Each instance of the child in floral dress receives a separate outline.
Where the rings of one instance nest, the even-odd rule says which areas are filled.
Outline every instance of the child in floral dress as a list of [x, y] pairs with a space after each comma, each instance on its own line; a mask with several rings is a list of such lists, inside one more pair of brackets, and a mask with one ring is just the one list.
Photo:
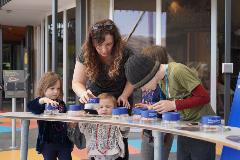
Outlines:
[[[80, 132], [81, 132], [85, 135], [87, 148], [88, 156], [91, 160], [120, 160], [124, 159], [125, 152], [124, 147], [123, 137], [126, 137], [129, 131], [129, 127], [121, 127], [115, 126], [108, 124], [101, 124], [85, 123], [81, 123], [80, 121], [79, 126]], [[112, 110], [117, 104], [115, 97], [107, 93], [103, 93], [98, 96], [100, 99], [99, 103], [100, 105], [98, 109], [97, 108], [98, 115], [110, 115], [112, 114]]]

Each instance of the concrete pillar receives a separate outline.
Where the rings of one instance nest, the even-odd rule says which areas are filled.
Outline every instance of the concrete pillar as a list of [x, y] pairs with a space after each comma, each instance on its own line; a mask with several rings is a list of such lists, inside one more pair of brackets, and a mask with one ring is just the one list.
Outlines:
[[96, 22], [103, 19], [107, 19], [109, 18], [109, 14], [110, 0], [91, 0], [90, 3], [89, 15], [90, 15], [89, 19], [90, 21], [90, 25], [95, 23]]

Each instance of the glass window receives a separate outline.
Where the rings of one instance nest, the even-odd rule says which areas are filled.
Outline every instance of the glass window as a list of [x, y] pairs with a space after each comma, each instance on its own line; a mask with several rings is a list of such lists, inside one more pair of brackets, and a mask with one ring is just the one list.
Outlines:
[[67, 21], [68, 31], [68, 65], [67, 79], [68, 81], [68, 91], [67, 104], [74, 104], [75, 102], [75, 94], [72, 89], [72, 79], [75, 63], [75, 38], [76, 34], [75, 29], [75, 8], [74, 8], [67, 10], [68, 23]]
[[235, 90], [236, 86], [236, 82], [237, 82], [240, 69], [240, 22], [239, 17], [240, 17], [239, 13], [240, 5], [240, 1], [238, 0], [232, 0], [232, 5], [231, 30], [231, 61], [233, 64], [233, 73], [231, 76], [231, 81], [232, 95], [233, 97], [233, 93]]
[[[57, 42], [56, 57], [55, 64], [56, 62], [56, 73], [60, 74], [62, 77], [63, 71], [63, 12], [61, 12], [57, 14]], [[49, 16], [48, 18], [49, 26], [48, 24], [49, 34], [49, 60], [50, 64], [49, 66], [51, 69], [52, 59], [52, 16]]]
[[114, 13], [114, 21], [118, 27], [123, 38], [128, 41], [128, 44], [138, 52], [140, 52], [143, 48], [153, 44], [155, 44], [156, 34], [156, 30], [155, 26], [156, 22], [155, 7], [156, 4], [154, 0], [150, 0], [148, 4], [144, 5], [142, 4], [146, 4], [146, 2], [140, 3], [141, 2], [135, 0], [133, 3], [132, 0], [130, 5], [129, 1], [123, 0], [115, 0]]
[[[232, 5], [231, 12], [231, 50], [230, 57], [231, 55], [231, 61], [233, 64], [233, 74], [231, 74], [231, 85], [230, 83], [231, 88], [230, 95], [231, 99], [230, 102], [232, 101], [240, 69], [240, 60], [239, 62], [240, 56], [240, 24], [239, 17], [240, 1], [238, 0], [232, 0], [231, 5]], [[218, 63], [218, 72], [217, 77], [218, 75], [217, 96], [217, 113], [222, 116], [224, 115], [224, 74], [222, 74], [222, 63], [224, 63], [225, 55], [225, 1], [223, 0], [219, 0], [218, 3], [218, 50], [219, 54]]]
[[[130, 47], [134, 49], [135, 53], [140, 53], [143, 48], [153, 45], [156, 43], [156, 11], [156, 0], [148, 0], [146, 4], [146, 0], [130, 0], [132, 1], [124, 0], [115, 0], [114, 3], [114, 21], [118, 27], [123, 38], [127, 43]], [[133, 99], [134, 103], [142, 102], [141, 101], [141, 93], [140, 88], [133, 93]]]
[[3, 65], [3, 70], [9, 70], [13, 68], [11, 66], [12, 62], [12, 55], [11, 57], [12, 53], [12, 48], [10, 44], [3, 44], [2, 58], [3, 62], [2, 61]]
[[225, 38], [225, 15], [224, 0], [220, 0], [219, 2], [218, 0], [218, 34], [218, 54], [219, 54], [218, 58], [218, 62], [217, 67], [218, 65], [217, 82], [217, 114], [223, 116], [224, 116], [224, 78], [222, 72], [222, 66], [221, 66], [224, 61], [224, 52]]
[[170, 55], [174, 61], [182, 63], [187, 65], [194, 69], [198, 75], [206, 89], [210, 90], [210, 70], [211, 48], [211, 1], [207, 0], [201, 1], [190, 0], [186, 1], [166, 0], [162, 0], [163, 11], [162, 18], [163, 19], [162, 28], [164, 28], [165, 32], [163, 35], [162, 40], [166, 43], [166, 47]]
[[56, 72], [62, 76], [63, 72], [63, 12], [59, 12], [61, 13], [58, 13], [57, 18], [57, 46], [56, 61]]
[[[67, 95], [67, 97], [68, 95], [66, 104], [71, 104], [75, 103], [75, 94], [72, 90], [72, 85], [71, 87], [72, 82], [72, 78], [75, 62], [75, 8], [74, 8], [67, 10], [67, 25], [68, 39], [67, 64], [68, 64], [67, 69], [68, 69], [67, 74], [68, 91]], [[57, 49], [56, 62], [57, 66], [56, 68], [56, 72], [62, 76], [63, 72], [63, 12], [59, 12], [61, 13], [58, 13], [57, 32], [57, 42], [58, 40]], [[49, 55], [50, 61], [51, 63], [52, 43], [52, 20], [50, 15], [49, 18]]]
[[52, 16], [50, 16], [52, 15], [48, 16], [48, 36], [49, 34], [48, 39], [48, 45], [49, 43], [48, 48], [48, 62], [44, 62], [49, 64], [48, 65], [47, 71], [51, 71], [52, 57]]

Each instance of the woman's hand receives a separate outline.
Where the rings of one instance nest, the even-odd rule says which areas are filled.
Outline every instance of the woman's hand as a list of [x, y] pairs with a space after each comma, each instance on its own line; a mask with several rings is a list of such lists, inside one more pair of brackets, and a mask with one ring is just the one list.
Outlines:
[[152, 105], [154, 110], [155, 110], [161, 114], [162, 113], [174, 110], [176, 110], [176, 106], [175, 101], [166, 100], [162, 100]]
[[59, 104], [59, 103], [46, 97], [42, 97], [44, 98], [40, 98], [39, 101], [40, 104], [44, 104], [44, 103], [49, 105], [49, 104], [53, 106], [58, 106]]
[[118, 98], [117, 103], [118, 101], [118, 105], [123, 105], [125, 107], [130, 108], [131, 107], [128, 101], [128, 97], [124, 96], [125, 95], [120, 95]]
[[88, 102], [89, 98], [94, 97], [95, 97], [92, 92], [88, 89], [88, 90], [85, 91], [81, 93], [81, 95], [79, 99], [80, 103], [84, 104]]
[[117, 98], [118, 105], [122, 105], [128, 108], [132, 108], [131, 107], [128, 101], [128, 97], [130, 96], [134, 89], [134, 87], [128, 80], [125, 85], [125, 87], [122, 93], [118, 98], [118, 100]]

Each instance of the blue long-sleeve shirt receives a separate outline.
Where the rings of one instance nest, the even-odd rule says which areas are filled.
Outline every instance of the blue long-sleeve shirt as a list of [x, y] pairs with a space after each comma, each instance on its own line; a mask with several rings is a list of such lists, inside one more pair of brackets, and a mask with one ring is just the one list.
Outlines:
[[[155, 103], [161, 100], [165, 100], [166, 98], [166, 97], [162, 91], [159, 85], [157, 85], [156, 89], [154, 91], [152, 99], [153, 100], [151, 101]], [[144, 135], [148, 136], [148, 137], [152, 138], [152, 132], [153, 131], [144, 129]], [[158, 113], [158, 118], [163, 118], [161, 116], [163, 115], [159, 114]]]
[[[73, 148], [73, 144], [72, 143], [69, 139], [67, 135], [67, 125], [65, 122], [53, 121], [45, 121], [39, 120], [37, 121], [38, 125], [38, 128], [39, 132], [37, 140], [36, 149], [39, 152], [37, 153], [42, 153], [42, 148], [45, 143], [50, 143], [57, 144], [61, 145], [62, 148], [66, 147]], [[41, 104], [40, 105], [39, 100], [42, 97], [39, 97], [33, 100], [28, 103], [28, 110], [35, 114], [39, 114], [43, 113], [45, 108], [45, 104]], [[58, 99], [59, 105], [59, 107], [58, 108], [60, 112], [65, 113], [67, 110], [64, 102], [59, 100]]]
[[152, 100], [153, 102], [157, 102], [161, 100], [165, 100], [166, 98], [166, 97], [162, 91], [159, 85], [157, 85], [156, 90], [155, 88]]

